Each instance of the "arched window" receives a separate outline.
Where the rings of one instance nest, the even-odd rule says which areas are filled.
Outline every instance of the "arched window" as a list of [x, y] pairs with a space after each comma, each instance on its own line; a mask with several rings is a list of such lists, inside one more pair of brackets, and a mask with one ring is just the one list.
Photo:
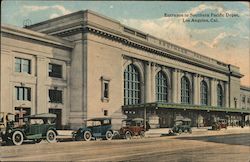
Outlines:
[[208, 88], [207, 84], [204, 80], [201, 82], [200, 89], [200, 95], [201, 105], [208, 105]]
[[223, 92], [222, 88], [220, 84], [218, 84], [217, 87], [217, 106], [222, 107], [223, 105]]
[[190, 102], [190, 85], [189, 81], [187, 77], [183, 76], [181, 80], [181, 103], [189, 104]]
[[159, 72], [158, 72], [155, 79], [156, 81], [155, 80], [156, 86], [156, 97], [157, 101], [162, 102], [168, 102], [168, 84], [166, 75], [161, 71]]
[[131, 64], [129, 65], [128, 65], [124, 72], [124, 103], [125, 105], [138, 104], [140, 103], [140, 75], [138, 69], [134, 66], [136, 65]]

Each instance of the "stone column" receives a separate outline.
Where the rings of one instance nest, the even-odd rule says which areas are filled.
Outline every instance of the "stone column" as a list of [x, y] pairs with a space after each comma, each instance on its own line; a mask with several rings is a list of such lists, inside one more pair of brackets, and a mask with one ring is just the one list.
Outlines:
[[193, 104], [198, 105], [198, 76], [199, 75], [195, 74], [192, 76], [194, 77], [193, 80], [194, 80], [193, 83]]
[[35, 114], [43, 113], [47, 113], [48, 111], [47, 105], [48, 91], [45, 85], [46, 77], [48, 74], [48, 62], [47, 62], [45, 57], [39, 56], [37, 56], [37, 60], [36, 73], [37, 77], [36, 92], [36, 104]]
[[181, 103], [181, 71], [179, 70], [177, 70], [177, 103]]
[[229, 107], [229, 87], [228, 89], [229, 85], [226, 81], [224, 86], [226, 87], [224, 87], [225, 91], [225, 107]]
[[151, 64], [150, 62], [146, 62], [145, 65], [145, 103], [151, 102]]
[[200, 77], [202, 76], [198, 75], [197, 80], [197, 104], [200, 105], [201, 103], [200, 89], [201, 87], [200, 88], [202, 78]]
[[151, 102], [156, 102], [156, 98], [155, 93], [156, 93], [155, 86], [156, 88], [155, 81], [155, 63], [152, 63], [151, 72]]
[[216, 104], [217, 99], [216, 101], [217, 96], [216, 81], [214, 78], [211, 80], [211, 106], [217, 106], [217, 102]]
[[172, 72], [172, 101], [173, 103], [177, 103], [177, 69], [174, 69]]
[[70, 62], [66, 62], [66, 73], [67, 87], [66, 102], [65, 107], [66, 105], [65, 111], [66, 109], [66, 114], [65, 114], [67, 121], [66, 119], [65, 124], [69, 124], [70, 108], [71, 110], [70, 106], [71, 108], [70, 101], [70, 87], [71, 89], [70, 84], [70, 73], [71, 75], [70, 70], [71, 66]]

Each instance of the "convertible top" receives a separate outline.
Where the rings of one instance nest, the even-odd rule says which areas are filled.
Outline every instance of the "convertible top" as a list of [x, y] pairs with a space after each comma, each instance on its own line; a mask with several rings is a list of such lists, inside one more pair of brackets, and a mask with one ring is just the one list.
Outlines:
[[107, 120], [111, 120], [111, 118], [105, 117], [107, 118], [103, 117], [99, 117], [101, 118], [92, 118], [85, 121], [98, 121]]
[[132, 118], [128, 119], [124, 119], [123, 121], [143, 121], [145, 119], [141, 118], [135, 118], [131, 119]]
[[26, 116], [19, 119], [26, 118], [30, 118], [34, 119], [39, 118], [56, 118], [57, 117], [56, 114], [48, 113], [41, 113], [43, 114], [38, 114]]
[[174, 121], [189, 121], [190, 123], [191, 119], [187, 118], [182, 118], [184, 119], [177, 119]]

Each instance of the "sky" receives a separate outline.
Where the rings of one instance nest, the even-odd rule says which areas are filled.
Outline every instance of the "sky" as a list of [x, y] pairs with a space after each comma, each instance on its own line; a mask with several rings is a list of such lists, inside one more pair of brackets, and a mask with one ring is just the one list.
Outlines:
[[[250, 33], [250, 8], [249, 3], [245, 1], [231, 2], [197, 2], [149, 1], [75, 1], [71, 0], [67, 1], [13, 1], [4, 0], [1, 5], [1, 23], [22, 27], [28, 18], [32, 24], [81, 10], [89, 9], [117, 20], [126, 25], [163, 39], [167, 41], [189, 49], [209, 57], [216, 59], [220, 61], [240, 67], [240, 71], [244, 76], [241, 80], [241, 85], [250, 86]], [[182, 14], [186, 16], [180, 17], [170, 16], [173, 14]], [[205, 19], [210, 22], [198, 22], [196, 21]], [[216, 19], [216, 22], [212, 22], [210, 18]], [[189, 20], [192, 21], [193, 18], [196, 22], [186, 22]], [[228, 13], [229, 17], [226, 16]]]

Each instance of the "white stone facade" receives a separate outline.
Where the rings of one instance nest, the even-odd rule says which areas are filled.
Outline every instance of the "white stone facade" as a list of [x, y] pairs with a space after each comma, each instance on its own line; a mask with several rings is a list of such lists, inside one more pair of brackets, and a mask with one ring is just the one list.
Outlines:
[[[29, 26], [25, 29], [6, 26], [2, 26], [1, 39], [1, 103], [0, 111], [15, 112], [15, 107], [27, 107], [31, 109], [31, 114], [49, 112], [49, 109], [61, 109], [61, 124], [64, 126], [77, 127], [83, 123], [85, 119], [96, 117], [110, 116], [116, 118], [122, 118], [122, 107], [124, 104], [124, 71], [128, 65], [132, 64], [138, 69], [140, 77], [140, 104], [157, 102], [156, 93], [156, 76], [159, 71], [163, 72], [167, 79], [167, 99], [168, 103], [181, 104], [181, 80], [184, 75], [190, 83], [190, 105], [201, 105], [200, 85], [203, 80], [208, 86], [207, 106], [217, 107], [217, 86], [221, 85], [223, 97], [222, 107], [241, 110], [241, 104], [240, 78], [244, 76], [239, 73], [239, 68], [204, 56], [139, 31], [125, 26], [119, 22], [93, 12], [88, 10], [74, 13]], [[25, 58], [31, 61], [31, 74], [19, 73], [15, 73], [15, 57], [21, 58]], [[17, 101], [14, 92], [15, 86], [26, 86], [31, 88], [31, 101]], [[62, 69], [62, 78], [56, 78], [48, 76], [49, 63], [61, 65]], [[62, 91], [62, 103], [49, 103], [48, 90], [53, 89]]]

